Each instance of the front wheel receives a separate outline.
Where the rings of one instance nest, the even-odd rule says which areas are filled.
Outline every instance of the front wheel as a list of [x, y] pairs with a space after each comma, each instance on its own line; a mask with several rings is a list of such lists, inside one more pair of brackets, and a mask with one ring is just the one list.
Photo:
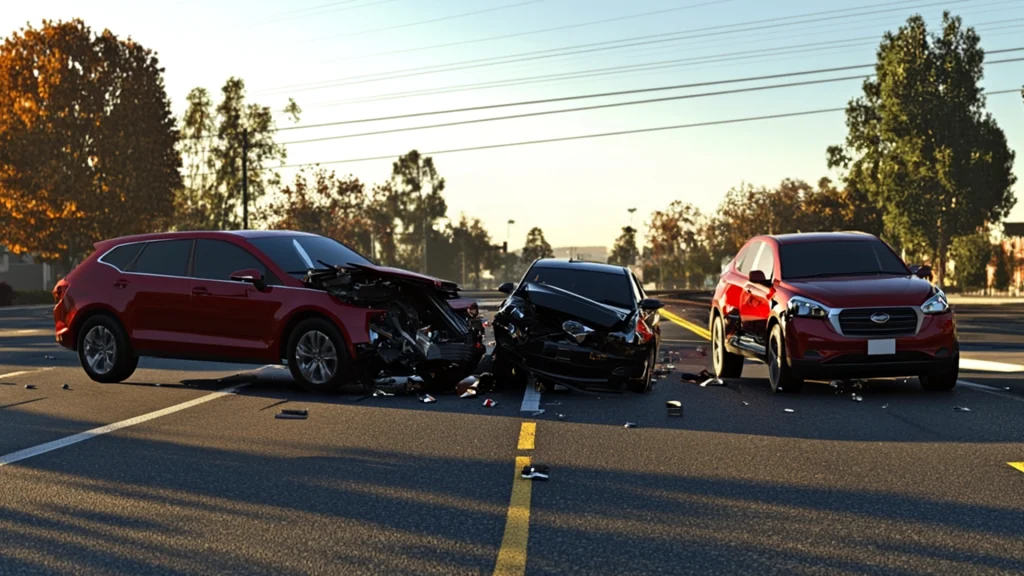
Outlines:
[[768, 352], [767, 356], [769, 379], [772, 391], [777, 393], [788, 392], [795, 393], [801, 390], [804, 381], [794, 378], [786, 360], [786, 350], [781, 325], [776, 323], [772, 328], [768, 345]]
[[287, 358], [290, 371], [297, 384], [306, 391], [316, 393], [333, 393], [339, 391], [347, 376], [348, 358], [344, 339], [339, 330], [329, 321], [319, 318], [311, 318], [298, 324], [291, 333], [287, 348]]
[[927, 391], [949, 391], [955, 388], [958, 379], [959, 367], [958, 357], [956, 358], [952, 366], [943, 372], [919, 376], [920, 383], [923, 389]]
[[716, 313], [712, 322], [712, 367], [716, 378], [740, 378], [742, 374], [744, 361], [742, 356], [730, 353], [726, 348], [724, 319]]
[[134, 373], [138, 363], [138, 358], [134, 356], [127, 334], [116, 319], [105, 314], [100, 314], [88, 319], [79, 330], [78, 353], [81, 365], [92, 381], [103, 383], [116, 383], [124, 381]]

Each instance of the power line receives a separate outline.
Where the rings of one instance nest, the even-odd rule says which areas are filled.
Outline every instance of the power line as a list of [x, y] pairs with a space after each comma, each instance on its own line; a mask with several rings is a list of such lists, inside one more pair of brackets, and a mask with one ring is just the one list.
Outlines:
[[[319, 12], [313, 12], [324, 8], [330, 8], [351, 3], [360, 0], [346, 0], [346, 1], [299, 9], [294, 10], [282, 13], [270, 19], [251, 23], [251, 26], [258, 26], [286, 21], [338, 13], [343, 12], [376, 6], [381, 4], [394, 2], [398, 0], [379, 0], [360, 5], [340, 8], [336, 8]], [[308, 12], [303, 14], [300, 12]]]
[[372, 33], [388, 31], [418, 26], [444, 21], [472, 16], [529, 5], [538, 3], [544, 0], [526, 0], [520, 2], [468, 12], [404, 24], [337, 35], [313, 40], [314, 42], [341, 38], [353, 37]]
[[[542, 139], [432, 151], [421, 152], [422, 155], [435, 155], [502, 148], [551, 143], [655, 132], [750, 122], [840, 112], [845, 111], [847, 107], [840, 107], [742, 118], [647, 128]], [[284, 169], [331, 165], [393, 159], [401, 156], [401, 154], [390, 154], [392, 155], [285, 165], [277, 168]], [[1021, 88], [987, 92], [986, 95], [1015, 94], [1021, 94]]]
[[435, 49], [473, 44], [520, 37], [556, 31], [566, 30], [645, 17], [730, 2], [735, 0], [714, 0], [706, 2], [653, 11], [632, 14], [616, 17], [573, 24], [514, 33], [469, 40], [432, 45], [387, 52], [382, 52], [328, 61], [328, 63], [334, 63], [365, 59], [384, 56], [398, 55], [413, 52], [422, 52]]
[[[401, 69], [380, 73], [358, 75], [332, 80], [289, 86], [268, 90], [263, 92], [300, 92], [405, 78], [438, 73], [456, 71], [570, 55], [595, 52], [690, 39], [754, 31], [809, 23], [894, 12], [907, 9], [902, 7], [851, 14], [846, 14], [793, 22], [784, 21], [852, 10], [848, 9], [827, 11], [798, 16], [783, 17], [738, 24], [724, 25], [608, 41], [494, 57], [470, 60], [426, 67]], [[911, 7], [916, 9], [934, 6], [970, 2], [975, 0], [947, 0]], [[745, 26], [756, 23], [774, 23], [770, 25], [723, 31], [722, 28]], [[677, 37], [694, 32], [708, 32], [681, 38]], [[921, 0], [905, 0], [905, 4]], [[894, 3], [881, 4], [889, 7]]]

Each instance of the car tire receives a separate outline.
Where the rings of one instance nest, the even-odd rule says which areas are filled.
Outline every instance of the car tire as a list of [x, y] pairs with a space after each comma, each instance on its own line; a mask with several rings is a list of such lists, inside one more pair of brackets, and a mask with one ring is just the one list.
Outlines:
[[334, 324], [323, 318], [310, 318], [299, 323], [290, 333], [287, 348], [288, 367], [296, 383], [305, 391], [315, 393], [337, 393], [348, 378], [349, 360], [345, 339]]
[[959, 360], [957, 356], [951, 368], [943, 372], [919, 376], [920, 386], [927, 391], [950, 391], [954, 389], [958, 381], [959, 367]]
[[130, 377], [137, 367], [138, 359], [134, 354], [126, 332], [117, 319], [105, 313], [101, 313], [88, 318], [78, 331], [77, 349], [80, 362], [87, 375], [94, 381], [102, 383], [119, 383]]
[[713, 372], [717, 378], [741, 378], [744, 362], [743, 356], [730, 353], [725, 347], [725, 326], [724, 321], [720, 315], [714, 313], [711, 325], [712, 345], [712, 366]]
[[803, 381], [794, 377], [786, 360], [787, 356], [781, 324], [775, 324], [771, 330], [768, 344], [767, 357], [770, 384], [773, 392], [780, 393], [784, 392], [795, 393], [802, 389]]
[[657, 346], [652, 346], [648, 356], [647, 366], [644, 375], [638, 380], [634, 380], [629, 383], [630, 390], [635, 393], [642, 394], [646, 394], [652, 391], [654, 383], [654, 370], [657, 360]]

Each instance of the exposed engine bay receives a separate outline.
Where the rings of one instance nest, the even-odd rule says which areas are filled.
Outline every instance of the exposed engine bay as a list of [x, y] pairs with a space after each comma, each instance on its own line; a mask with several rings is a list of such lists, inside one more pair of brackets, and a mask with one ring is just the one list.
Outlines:
[[383, 274], [375, 269], [354, 265], [348, 267], [332, 266], [322, 263], [330, 269], [309, 271], [303, 281], [308, 287], [325, 291], [347, 304], [372, 311], [369, 327], [369, 344], [357, 347], [358, 353], [353, 372], [366, 389], [382, 385], [406, 385], [412, 390], [448, 391], [475, 371], [485, 351], [483, 343], [485, 328], [476, 303], [469, 304], [462, 310], [457, 310], [450, 304], [458, 299], [457, 286], [453, 283], [428, 280], [424, 277]]

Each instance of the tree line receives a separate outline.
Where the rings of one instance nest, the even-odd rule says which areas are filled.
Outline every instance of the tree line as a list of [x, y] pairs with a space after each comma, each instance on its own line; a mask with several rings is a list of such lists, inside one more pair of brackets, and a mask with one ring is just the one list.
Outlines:
[[651, 215], [645, 247], [637, 249], [635, 229], [625, 227], [614, 245], [610, 259], [618, 264], [641, 262], [646, 281], [680, 285], [699, 285], [720, 272], [723, 261], [734, 255], [746, 240], [755, 235], [818, 231], [855, 230], [880, 235], [909, 261], [932, 265], [937, 283], [945, 286], [947, 269], [952, 268], [956, 286], [969, 289], [987, 285], [987, 265], [995, 265], [994, 283], [999, 290], [1008, 286], [1016, 263], [992, 238], [1001, 232], [1001, 224], [1015, 204], [1013, 165], [1015, 153], [1008, 147], [1004, 133], [985, 108], [985, 95], [979, 83], [983, 76], [984, 55], [978, 34], [946, 11], [939, 32], [929, 33], [921, 16], [912, 17], [895, 32], [886, 33], [878, 50], [874, 77], [864, 80], [862, 94], [849, 102], [846, 111], [847, 136], [844, 143], [826, 149], [828, 166], [842, 173], [838, 184], [824, 177], [814, 186], [799, 180], [785, 180], [773, 188], [743, 185], [728, 192], [715, 213], [703, 215], [692, 205], [678, 201]]

